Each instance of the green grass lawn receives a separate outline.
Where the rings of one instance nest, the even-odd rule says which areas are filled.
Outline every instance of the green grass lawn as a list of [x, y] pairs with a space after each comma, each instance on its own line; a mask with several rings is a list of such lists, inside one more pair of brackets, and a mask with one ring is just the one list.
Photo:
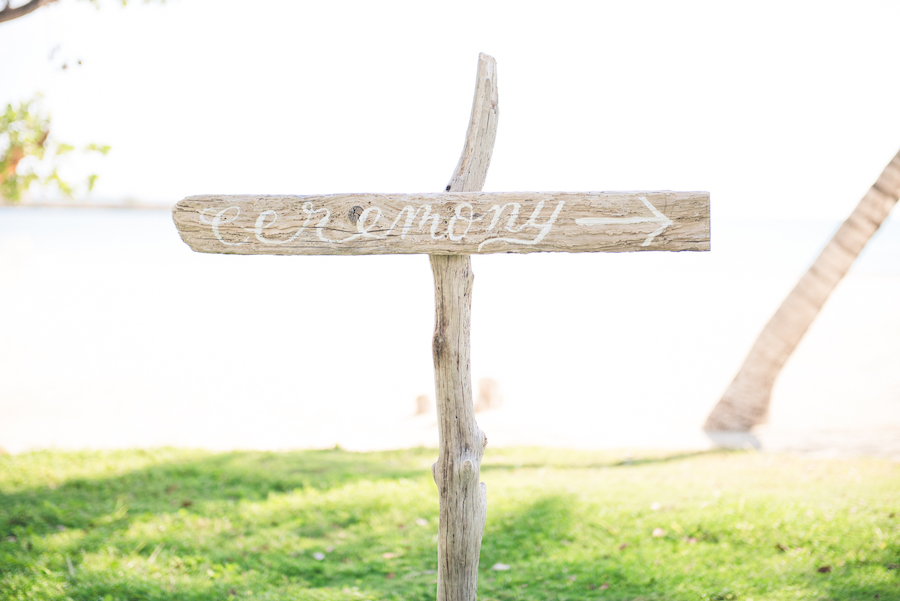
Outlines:
[[[281, 453], [237, 452], [221, 454], [186, 450], [163, 449], [110, 452], [39, 452], [0, 458], [0, 599], [130, 600], [135, 599], [434, 599], [436, 586], [437, 492], [429, 471], [437, 452], [423, 449], [378, 453], [351, 453], [338, 450]], [[900, 463], [872, 459], [828, 460], [750, 453], [626, 456], [620, 453], [488, 448], [481, 477], [488, 485], [488, 519], [481, 556], [479, 599], [665, 599], [669, 600], [900, 599]]]

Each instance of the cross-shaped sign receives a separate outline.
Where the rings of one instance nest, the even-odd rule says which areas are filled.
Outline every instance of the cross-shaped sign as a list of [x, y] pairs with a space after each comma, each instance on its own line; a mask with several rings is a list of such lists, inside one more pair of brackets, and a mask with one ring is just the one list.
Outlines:
[[469, 337], [472, 279], [469, 254], [512, 252], [604, 252], [710, 250], [709, 194], [705, 192], [526, 192], [482, 193], [482, 188], [492, 154], [498, 115], [495, 59], [481, 53], [471, 116], [462, 157], [445, 192], [430, 194], [348, 194], [317, 196], [236, 196], [211, 195], [187, 197], [175, 206], [172, 215], [182, 239], [196, 252], [235, 254], [332, 255], [429, 253], [435, 281], [436, 322], [433, 343], [440, 451], [432, 472], [440, 493], [437, 601], [475, 601], [480, 546], [486, 517], [486, 488], [480, 481], [480, 466], [487, 439], [475, 422], [471, 390]]

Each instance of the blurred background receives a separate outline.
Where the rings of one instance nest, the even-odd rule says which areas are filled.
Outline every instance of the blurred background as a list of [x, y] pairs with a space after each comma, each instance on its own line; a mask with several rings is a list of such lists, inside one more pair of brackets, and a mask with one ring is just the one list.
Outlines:
[[[427, 257], [247, 257], [194, 254], [179, 240], [169, 209], [184, 196], [205, 193], [429, 192], [443, 190], [458, 159], [468, 121], [478, 51], [497, 58], [501, 117], [486, 191], [709, 190], [712, 199], [711, 253], [546, 254], [474, 256], [473, 377], [498, 381], [504, 403], [477, 418], [493, 445], [528, 444], [581, 447], [706, 448], [700, 425], [739, 367], [761, 327], [900, 146], [896, 52], [897, 3], [760, 2], [745, 6], [712, 2], [554, 3], [553, 9], [530, 3], [301, 3], [194, 0], [119, 4], [64, 0], [0, 27], [0, 106], [42, 95], [54, 138], [76, 146], [110, 145], [107, 155], [73, 153], [60, 163], [60, 176], [74, 181], [98, 174], [93, 190], [64, 199], [54, 188], [32, 186], [19, 203], [0, 206], [0, 446], [11, 453], [41, 447], [90, 448], [172, 445], [215, 448], [394, 448], [438, 443], [434, 414], [416, 414], [416, 398], [433, 394], [431, 355], [433, 290]], [[900, 452], [900, 313], [900, 220], [890, 216], [830, 299], [776, 383], [770, 422], [757, 433], [767, 448], [800, 448], [821, 453]]]

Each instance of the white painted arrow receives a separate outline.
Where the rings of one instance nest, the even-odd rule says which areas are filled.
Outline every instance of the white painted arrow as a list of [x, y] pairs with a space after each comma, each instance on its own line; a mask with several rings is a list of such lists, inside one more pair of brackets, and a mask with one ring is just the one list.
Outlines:
[[663, 231], [674, 222], [660, 212], [644, 197], [638, 197], [643, 203], [654, 215], [654, 217], [616, 218], [584, 218], [576, 219], [576, 224], [583, 225], [619, 225], [643, 223], [657, 223], [661, 224], [659, 228], [652, 232], [644, 241], [640, 246], [648, 246], [656, 236], [663, 232]]

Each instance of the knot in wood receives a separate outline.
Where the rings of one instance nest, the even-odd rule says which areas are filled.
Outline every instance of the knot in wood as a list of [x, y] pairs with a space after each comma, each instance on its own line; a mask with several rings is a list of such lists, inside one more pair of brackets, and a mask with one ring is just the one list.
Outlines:
[[433, 341], [433, 353], [436, 357], [440, 356], [442, 351], [443, 345], [443, 338], [439, 334], [435, 334]]
[[358, 206], [354, 206], [349, 210], [348, 217], [351, 223], [355, 225], [358, 221], [363, 211], [362, 207]]

